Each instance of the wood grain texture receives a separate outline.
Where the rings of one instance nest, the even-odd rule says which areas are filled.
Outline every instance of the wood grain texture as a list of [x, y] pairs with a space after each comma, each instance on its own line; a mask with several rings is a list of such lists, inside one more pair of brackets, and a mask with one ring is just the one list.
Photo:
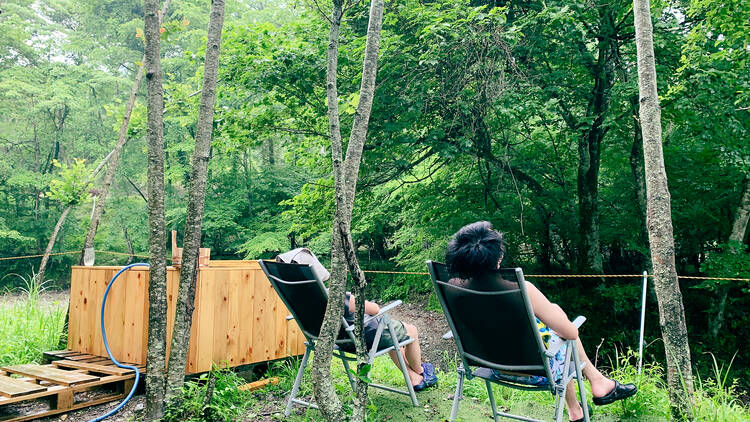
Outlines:
[[[295, 321], [285, 321], [288, 311], [269, 283], [256, 261], [211, 261], [210, 266], [200, 268], [196, 292], [194, 318], [191, 330], [186, 374], [209, 371], [213, 363], [232, 367], [301, 355], [304, 351], [304, 338]], [[119, 277], [109, 294], [105, 314], [105, 322], [109, 344], [115, 359], [142, 365], [146, 360], [148, 309], [148, 268], [132, 268]], [[68, 349], [80, 353], [106, 357], [100, 329], [99, 316], [103, 294], [111, 278], [122, 267], [94, 267], [74, 266], [72, 270], [68, 345]], [[167, 310], [168, 346], [174, 322], [176, 299], [179, 281], [179, 269], [169, 267], [167, 273]]]

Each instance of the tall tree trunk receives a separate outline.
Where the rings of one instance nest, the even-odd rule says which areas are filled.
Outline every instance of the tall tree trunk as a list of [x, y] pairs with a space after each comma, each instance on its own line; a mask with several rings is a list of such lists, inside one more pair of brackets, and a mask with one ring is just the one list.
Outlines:
[[[603, 263], [601, 250], [598, 199], [598, 179], [600, 167], [601, 149], [601, 144], [607, 132], [605, 125], [605, 115], [609, 106], [610, 89], [612, 85], [613, 76], [610, 62], [612, 58], [610, 52], [613, 40], [609, 34], [599, 40], [597, 48], [598, 52], [596, 63], [591, 64], [590, 71], [594, 79], [594, 84], [588, 106], [587, 116], [593, 120], [589, 129], [585, 130], [579, 139], [578, 145], [579, 161], [578, 165], [577, 184], [579, 200], [579, 270], [583, 272], [601, 273], [603, 269]], [[607, 18], [608, 8], [603, 8], [600, 12], [601, 26], [609, 23]]]
[[[337, 78], [338, 50], [341, 19], [343, 15], [342, 0], [334, 0], [329, 38], [327, 74], [327, 88], [329, 123], [332, 151], [332, 158], [335, 189], [336, 209], [332, 231], [332, 247], [331, 256], [332, 266], [328, 304], [316, 349], [313, 366], [314, 394], [326, 420], [338, 422], [345, 419], [341, 403], [332, 385], [330, 373], [330, 365], [334, 341], [340, 326], [346, 287], [346, 265], [351, 272], [355, 283], [356, 310], [355, 315], [355, 330], [357, 357], [357, 373], [363, 372], [367, 363], [367, 353], [363, 330], [365, 291], [366, 281], [357, 261], [354, 247], [351, 237], [351, 221], [361, 158], [367, 132], [374, 94], [380, 38], [384, 6], [384, 0], [371, 0], [370, 12], [358, 106], [354, 117], [345, 159], [343, 153], [338, 107]], [[363, 422], [366, 416], [367, 394], [368, 384], [356, 378], [354, 408], [351, 420]]]
[[166, 286], [166, 244], [167, 240], [165, 224], [164, 183], [163, 97], [162, 76], [160, 57], [160, 21], [158, 0], [144, 0], [144, 10], [145, 59], [147, 89], [148, 187], [149, 253], [150, 272], [149, 289], [148, 337], [145, 420], [157, 420], [163, 416], [165, 396], [166, 334], [166, 311], [167, 307]]
[[222, 29], [224, 20], [225, 4], [224, 0], [212, 0], [208, 27], [203, 82], [190, 180], [189, 193], [183, 242], [183, 252], [175, 320], [170, 350], [166, 396], [167, 400], [175, 396], [184, 385], [185, 370], [194, 305], [202, 222], [204, 209], [206, 185], [212, 133]]
[[[640, 244], [645, 246], [648, 250], [648, 232], [646, 218], [647, 213], [646, 188], [643, 148], [642, 128], [638, 119], [638, 98], [633, 96], [630, 100], [633, 116], [633, 142], [631, 150], [630, 159], [631, 173], [633, 177], [634, 192], [640, 213], [640, 231], [639, 236]], [[645, 266], [650, 270], [650, 261], [647, 255], [644, 254]]]
[[647, 216], [654, 284], [659, 308], [659, 317], [667, 364], [667, 378], [673, 414], [678, 418], [694, 419], [691, 403], [693, 391], [693, 382], [690, 351], [683, 302], [675, 265], [675, 253], [670, 200], [662, 147], [661, 113], [657, 92], [657, 83], [653, 45], [653, 33], [649, 0], [633, 0], [637, 54], [640, 106], [640, 117], [643, 138], [647, 197]]
[[[113, 182], [121, 151], [128, 140], [127, 133], [137, 94], [140, 88], [144, 74], [144, 65], [139, 66], [139, 67], [133, 84], [120, 128], [116, 145], [114, 149], [110, 154], [109, 164], [99, 194], [99, 199], [93, 211], [79, 261], [79, 265], [83, 265], [83, 260], [85, 249], [93, 247], [94, 240], [104, 209], [111, 185]], [[159, 16], [159, 21], [161, 22], [162, 17], [166, 12], [171, 0], [165, 0]], [[140, 62], [145, 63], [146, 59], [145, 55]]]
[[[735, 214], [732, 230], [728, 239], [728, 253], [744, 253], [744, 247], [743, 242], [750, 217], [750, 178], [746, 177], [743, 186], [743, 190], [741, 198]], [[709, 319], [709, 334], [713, 339], [717, 339], [725, 320], [726, 306], [731, 285], [726, 282], [719, 282], [716, 292], [715, 304], [712, 315]]]
[[[336, 220], [332, 231], [331, 274], [329, 281], [329, 298], [316, 347], [312, 369], [314, 396], [326, 421], [340, 421], [345, 419], [341, 401], [337, 395], [331, 379], [330, 370], [334, 342], [340, 327], [346, 288], [346, 269], [341, 250], [340, 231], [335, 229]], [[326, 87], [328, 103], [329, 128], [332, 148], [333, 171], [335, 184], [341, 182], [341, 162], [343, 157], [338, 106], [337, 77], [338, 53], [341, 20], [343, 15], [343, 0], [333, 0], [327, 57]], [[337, 205], [340, 201], [339, 196], [344, 197], [337, 187], [335, 194]], [[340, 215], [337, 209], [334, 220]]]
[[72, 207], [69, 203], [63, 211], [58, 220], [54, 228], [49, 240], [40, 264], [39, 270], [38, 270], [36, 275], [38, 283], [43, 283], [45, 278], [46, 267], [51, 253], [56, 241], [58, 235]]

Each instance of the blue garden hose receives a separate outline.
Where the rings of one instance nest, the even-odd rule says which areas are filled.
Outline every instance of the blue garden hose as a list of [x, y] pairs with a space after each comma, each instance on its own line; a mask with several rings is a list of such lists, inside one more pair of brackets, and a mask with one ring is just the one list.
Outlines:
[[135, 377], [133, 386], [127, 397], [116, 407], [104, 415], [94, 419], [90, 422], [99, 422], [111, 416], [117, 412], [131, 399], [135, 392], [139, 382], [140, 374], [138, 368], [134, 366], [122, 364], [114, 358], [108, 344], [104, 320], [104, 315], [107, 297], [112, 286], [119, 275], [133, 267], [142, 266], [149, 267], [149, 264], [145, 263], [135, 263], [126, 266], [116, 273], [107, 286], [103, 297], [101, 309], [101, 329], [104, 345], [110, 360], [118, 367], [135, 371]]

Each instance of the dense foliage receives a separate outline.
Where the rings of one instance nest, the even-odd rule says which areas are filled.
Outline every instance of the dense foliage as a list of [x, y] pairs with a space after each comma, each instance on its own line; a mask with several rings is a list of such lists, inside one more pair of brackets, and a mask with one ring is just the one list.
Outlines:
[[[386, 4], [377, 87], [352, 228], [366, 268], [424, 271], [424, 259], [441, 259], [447, 238], [463, 224], [486, 218], [506, 233], [510, 265], [521, 265], [530, 273], [639, 273], [649, 267], [631, 2], [444, 0], [405, 0]], [[82, 179], [113, 148], [130, 86], [143, 54], [142, 3], [135, 0], [11, 0], [2, 2], [0, 64], [0, 257], [41, 253], [64, 206], [75, 205], [53, 252], [80, 251], [98, 184], [81, 186]], [[329, 251], [333, 196], [324, 86], [328, 23], [314, 4], [266, 0], [228, 2], [202, 243], [220, 258], [262, 258], [301, 244], [324, 256]], [[670, 186], [680, 274], [750, 277], [747, 244], [726, 246], [750, 165], [750, 79], [748, 1], [684, 0], [676, 2], [653, 1], [656, 57], [664, 120], [665, 157]], [[203, 36], [208, 18], [208, 2], [173, 0], [163, 30], [168, 225], [181, 232], [199, 96]], [[139, 96], [111, 196], [95, 242], [96, 250], [143, 252], [147, 250], [145, 108]], [[607, 350], [615, 343], [634, 346], [640, 288], [632, 278], [536, 279], [566, 307], [594, 317], [587, 328], [592, 338], [608, 337]], [[722, 334], [711, 339], [706, 329], [716, 301], [714, 291], [727, 283], [682, 281], [694, 352], [721, 351], [724, 359], [748, 345], [747, 284], [731, 283]], [[342, 127], [347, 134], [357, 102], [368, 7], [360, 3], [342, 27], [339, 67]], [[430, 292], [427, 278], [375, 276], [372, 291], [386, 298]], [[69, 266], [79, 260], [77, 254], [53, 256], [48, 276], [65, 286]], [[39, 259], [0, 261], [0, 275], [31, 272]], [[127, 257], [97, 253], [97, 263], [122, 263]], [[655, 303], [650, 302], [649, 333], [656, 337]], [[738, 356], [735, 368], [748, 368], [747, 356]], [[0, 281], [11, 288], [16, 277]]]

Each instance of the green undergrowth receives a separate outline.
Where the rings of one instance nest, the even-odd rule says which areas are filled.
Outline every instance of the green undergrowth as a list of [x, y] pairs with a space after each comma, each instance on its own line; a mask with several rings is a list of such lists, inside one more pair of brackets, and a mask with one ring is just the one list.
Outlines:
[[[177, 398], [170, 402], [165, 411], [162, 422], [191, 422], [214, 421], [231, 421], [242, 420], [254, 402], [252, 393], [243, 391], [238, 388], [247, 382], [231, 370], [215, 367], [211, 373], [203, 374], [196, 379], [186, 381], [181, 393]], [[213, 383], [213, 388], [209, 388], [209, 383]]]
[[[618, 356], [609, 364], [608, 375], [623, 382], [635, 382], [640, 392], [632, 398], [603, 407], [593, 406], [593, 421], [669, 421], [669, 400], [663, 368], [657, 364], [645, 364], [641, 374], [637, 373], [635, 353], [629, 352]], [[457, 381], [456, 372], [457, 360], [446, 356], [447, 368], [438, 368], [439, 386], [417, 393], [420, 407], [412, 407], [408, 397], [370, 388], [368, 422], [429, 421], [444, 421], [449, 416]], [[714, 373], [707, 377], [697, 379], [694, 411], [698, 421], [750, 421], [750, 409], [736, 400], [736, 385], [727, 380], [728, 368], [717, 364]], [[544, 392], [528, 392], [492, 385], [499, 409], [527, 416], [551, 421], [554, 405], [552, 395]], [[263, 416], [281, 419], [286, 397], [292, 387], [299, 361], [295, 359], [272, 364], [265, 375], [279, 377], [280, 383], [255, 397], [277, 397], [275, 414], [269, 407], [267, 400], [259, 400], [250, 410], [247, 421]], [[485, 421], [492, 417], [484, 380], [474, 379], [465, 382], [464, 397], [460, 404], [459, 421]], [[375, 360], [370, 378], [375, 382], [403, 388], [404, 384], [402, 375], [386, 356]], [[335, 387], [347, 406], [351, 406], [352, 396], [341, 362], [334, 361], [331, 368]], [[316, 410], [295, 406], [294, 412], [288, 420], [296, 422], [323, 421], [322, 415]], [[300, 397], [306, 399], [312, 397], [312, 384], [308, 366], [300, 390]], [[587, 401], [592, 404], [590, 388], [586, 382]]]
[[64, 302], [46, 302], [40, 297], [45, 290], [45, 283], [37, 283], [33, 275], [27, 278], [18, 276], [23, 282], [23, 286], [18, 294], [10, 294], [0, 295], [0, 365], [6, 365], [26, 363], [41, 363], [45, 351], [56, 350], [63, 346], [66, 341], [64, 333], [65, 317], [67, 309]]

